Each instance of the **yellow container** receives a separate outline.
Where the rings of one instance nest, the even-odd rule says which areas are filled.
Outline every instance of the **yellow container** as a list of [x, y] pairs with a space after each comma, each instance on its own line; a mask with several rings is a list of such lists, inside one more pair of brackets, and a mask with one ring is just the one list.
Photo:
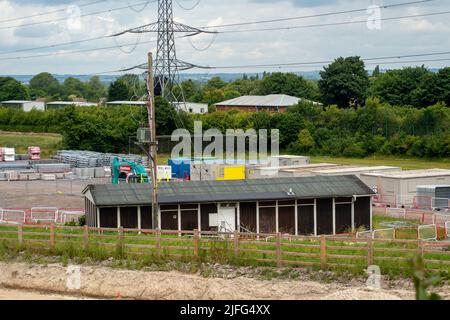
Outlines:
[[245, 166], [228, 166], [224, 167], [224, 176], [223, 178], [219, 178], [216, 180], [245, 180], [246, 178], [245, 170]]

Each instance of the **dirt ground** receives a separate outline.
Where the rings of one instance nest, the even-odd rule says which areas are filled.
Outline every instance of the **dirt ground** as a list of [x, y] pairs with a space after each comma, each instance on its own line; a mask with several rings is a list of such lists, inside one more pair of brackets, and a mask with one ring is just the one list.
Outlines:
[[19, 290], [1, 289], [0, 287], [0, 300], [69, 300], [82, 299], [79, 297], [74, 297], [66, 295], [62, 295], [48, 294], [41, 292], [33, 291]]
[[[0, 265], [0, 290], [0, 299], [76, 299], [84, 297], [92, 297], [112, 299], [187, 300], [214, 300], [218, 299], [227, 300], [325, 300], [407, 300], [414, 299], [414, 293], [411, 286], [400, 285], [399, 288], [371, 289], [361, 282], [352, 282], [345, 284], [333, 282], [328, 283], [306, 280], [261, 280], [253, 278], [239, 277], [230, 279], [222, 278], [206, 278], [196, 274], [187, 274], [176, 272], [132, 271], [100, 266], [80, 266], [80, 290], [69, 290], [67, 286], [68, 269], [60, 264], [43, 265], [20, 263], [1, 263]], [[445, 299], [450, 299], [450, 288], [440, 288], [439, 292]]]

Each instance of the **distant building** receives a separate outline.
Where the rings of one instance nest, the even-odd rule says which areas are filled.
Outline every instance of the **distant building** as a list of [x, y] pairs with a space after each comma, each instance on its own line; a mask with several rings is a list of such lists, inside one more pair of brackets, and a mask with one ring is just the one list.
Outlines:
[[99, 105], [97, 103], [83, 102], [69, 101], [71, 102], [63, 101], [56, 101], [54, 102], [50, 102], [46, 104], [46, 108], [47, 110], [54, 109], [60, 109], [64, 108], [68, 106], [85, 107], [95, 107]]
[[236, 98], [215, 104], [217, 111], [240, 110], [240, 111], [249, 112], [267, 111], [272, 112], [285, 112], [287, 108], [295, 105], [301, 102], [311, 102], [315, 104], [320, 105], [319, 103], [310, 101], [305, 99], [295, 97], [287, 95], [279, 94], [271, 94], [273, 95], [261, 96], [244, 96]]
[[107, 102], [106, 105], [108, 107], [127, 106], [146, 106], [148, 102], [144, 101], [110, 101], [112, 102]]
[[28, 112], [34, 109], [44, 111], [45, 109], [45, 104], [46, 103], [37, 101], [17, 100], [12, 100], [8, 101], [5, 101], [1, 102], [1, 106], [8, 108], [19, 109], [24, 110], [22, 111]]
[[360, 176], [361, 180], [380, 195], [380, 202], [387, 205], [396, 206], [410, 206], [415, 204], [415, 198], [417, 195], [417, 187], [425, 185], [450, 185], [450, 170], [442, 169], [429, 169], [425, 170], [396, 171], [390, 172], [381, 172], [361, 173]]
[[175, 107], [176, 107], [178, 111], [183, 111], [188, 113], [201, 114], [208, 113], [208, 105], [203, 103], [198, 103], [188, 102], [182, 103], [184, 102], [178, 102], [180, 103], [176, 103]]

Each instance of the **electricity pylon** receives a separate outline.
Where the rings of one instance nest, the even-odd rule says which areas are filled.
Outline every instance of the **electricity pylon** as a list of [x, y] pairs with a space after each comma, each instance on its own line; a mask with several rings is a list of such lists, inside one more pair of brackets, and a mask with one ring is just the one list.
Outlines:
[[[180, 87], [180, 80], [179, 71], [186, 70], [193, 68], [205, 68], [178, 59], [176, 52], [175, 34], [183, 34], [182, 37], [187, 37], [197, 35], [201, 33], [217, 33], [215, 32], [206, 31], [180, 23], [173, 21], [173, 15], [172, 0], [158, 0], [158, 22], [152, 23], [127, 30], [116, 35], [120, 35], [126, 33], [157, 33], [157, 50], [154, 70], [155, 82], [155, 95], [160, 95], [166, 98], [169, 102], [175, 103], [184, 102], [184, 97], [182, 96], [182, 90], [173, 90], [177, 87]], [[147, 64], [142, 64], [129, 69], [130, 70], [136, 68], [145, 69], [149, 68]]]

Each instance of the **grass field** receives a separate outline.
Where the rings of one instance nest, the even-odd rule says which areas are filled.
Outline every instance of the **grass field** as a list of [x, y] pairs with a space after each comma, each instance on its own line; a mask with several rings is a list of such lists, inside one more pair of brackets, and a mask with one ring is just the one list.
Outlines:
[[344, 165], [372, 166], [395, 166], [403, 168], [405, 170], [426, 169], [439, 168], [446, 169], [450, 169], [450, 159], [429, 160], [425, 159], [403, 158], [394, 157], [390, 156], [374, 156], [366, 158], [361, 159], [357, 158], [352, 158], [330, 157], [321, 156], [319, 157], [312, 157], [311, 159], [312, 163], [334, 163]]
[[[375, 156], [361, 159], [357, 158], [328, 157], [325, 156], [311, 156], [311, 163], [333, 163], [342, 165], [365, 166], [394, 166], [403, 168], [404, 170], [427, 169], [439, 168], [446, 169], [450, 169], [450, 159], [441, 159], [437, 160], [397, 158], [390, 156]], [[170, 155], [166, 154], [158, 155], [158, 165], [166, 165]]]
[[41, 158], [49, 158], [54, 155], [61, 145], [62, 139], [61, 135], [55, 134], [44, 134], [26, 133], [8, 132], [0, 131], [0, 146], [5, 147], [16, 148], [16, 154], [26, 154], [29, 146], [39, 146], [41, 149]]

